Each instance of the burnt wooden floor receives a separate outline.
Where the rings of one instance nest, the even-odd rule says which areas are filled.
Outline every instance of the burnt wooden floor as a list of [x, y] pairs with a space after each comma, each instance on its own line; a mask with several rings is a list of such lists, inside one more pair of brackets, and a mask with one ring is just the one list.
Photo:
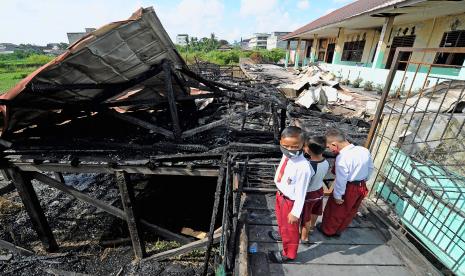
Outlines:
[[266, 253], [271, 250], [282, 250], [282, 243], [273, 241], [268, 235], [269, 230], [277, 230], [277, 224], [274, 212], [275, 197], [274, 193], [248, 193], [244, 202], [243, 211], [247, 211], [248, 237], [249, 246], [254, 242], [258, 243], [257, 253], [249, 253], [249, 268], [252, 275], [362, 275], [393, 275], [397, 276], [414, 275], [406, 265], [401, 256], [388, 244], [386, 239], [373, 223], [363, 216], [359, 216], [339, 238], [326, 238], [316, 231], [310, 236], [311, 245], [299, 245], [297, 260], [284, 264], [271, 263]]

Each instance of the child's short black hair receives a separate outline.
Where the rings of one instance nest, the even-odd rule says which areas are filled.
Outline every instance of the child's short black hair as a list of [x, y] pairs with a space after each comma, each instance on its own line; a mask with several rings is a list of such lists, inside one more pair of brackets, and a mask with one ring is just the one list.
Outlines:
[[307, 145], [310, 151], [315, 154], [321, 154], [325, 151], [326, 147], [326, 138], [323, 136], [309, 136], [305, 138], [305, 145]]
[[294, 137], [299, 137], [301, 140], [303, 137], [303, 132], [301, 128], [294, 126], [288, 126], [283, 130], [281, 134], [281, 138]]

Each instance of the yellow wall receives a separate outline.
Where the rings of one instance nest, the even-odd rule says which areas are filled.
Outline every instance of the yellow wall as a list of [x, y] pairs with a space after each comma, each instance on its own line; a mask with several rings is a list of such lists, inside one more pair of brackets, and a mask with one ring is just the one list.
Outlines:
[[[438, 48], [444, 32], [451, 31], [454, 24], [456, 30], [465, 30], [465, 13], [456, 15], [451, 15], [434, 19], [426, 20], [414, 23], [398, 25], [394, 25], [388, 44], [390, 46], [393, 38], [397, 35], [399, 28], [401, 29], [401, 37], [404, 29], [408, 27], [408, 31], [406, 35], [410, 35], [412, 28], [415, 27], [416, 38], [413, 47], [420, 48]], [[431, 63], [434, 61], [435, 53], [426, 54], [420, 53], [414, 53], [411, 59], [413, 61], [422, 61], [427, 63]], [[389, 54], [389, 48], [388, 48], [384, 57], [383, 63], [386, 64]]]

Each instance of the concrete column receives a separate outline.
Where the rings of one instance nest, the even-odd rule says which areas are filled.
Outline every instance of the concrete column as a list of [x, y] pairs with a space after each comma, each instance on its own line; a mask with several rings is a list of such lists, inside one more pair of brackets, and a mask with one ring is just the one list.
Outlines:
[[298, 68], [299, 66], [300, 51], [301, 45], [301, 41], [302, 41], [300, 37], [298, 40], [298, 41], [295, 53], [295, 55], [294, 62], [295, 60], [294, 68]]
[[333, 64], [337, 64], [341, 63], [342, 54], [345, 40], [345, 35], [344, 28], [339, 28], [337, 37], [336, 42], [335, 48], [332, 61], [330, 62]]
[[289, 39], [287, 42], [286, 54], [285, 61], [285, 68], [288, 68], [289, 59], [290, 55], [290, 46], [291, 42]]
[[311, 62], [315, 62], [316, 61], [317, 53], [317, 45], [318, 45], [317, 41], [318, 39], [316, 34], [315, 33], [313, 40], [311, 52], [310, 59]]
[[465, 79], [465, 59], [461, 69], [460, 70], [459, 75], [459, 79]]
[[382, 29], [379, 41], [378, 42], [372, 66], [372, 68], [382, 68], [384, 56], [385, 54], [387, 43], [388, 43], [389, 35], [392, 29], [395, 16], [390, 16], [392, 17], [386, 17]]
[[308, 50], [309, 42], [310, 41], [306, 40], [303, 42], [305, 43], [304, 52], [302, 56], [302, 65], [305, 66], [308, 64], [307, 54]]

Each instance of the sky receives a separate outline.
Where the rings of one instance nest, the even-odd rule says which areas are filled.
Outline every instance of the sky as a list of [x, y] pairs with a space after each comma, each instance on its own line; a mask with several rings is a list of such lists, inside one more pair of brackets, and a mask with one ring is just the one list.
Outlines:
[[214, 33], [218, 38], [227, 40], [231, 42], [250, 37], [255, 32], [292, 31], [323, 15], [328, 13], [352, 1], [350, 0], [132, 0], [0, 0], [0, 42], [6, 42], [18, 44], [23, 43], [42, 45], [53, 42], [68, 42], [66, 32], [81, 32], [87, 27], [98, 27], [110, 22], [126, 19], [136, 10], [140, 7], [153, 6], [163, 25], [172, 39], [179, 33], [184, 33], [201, 38]]

